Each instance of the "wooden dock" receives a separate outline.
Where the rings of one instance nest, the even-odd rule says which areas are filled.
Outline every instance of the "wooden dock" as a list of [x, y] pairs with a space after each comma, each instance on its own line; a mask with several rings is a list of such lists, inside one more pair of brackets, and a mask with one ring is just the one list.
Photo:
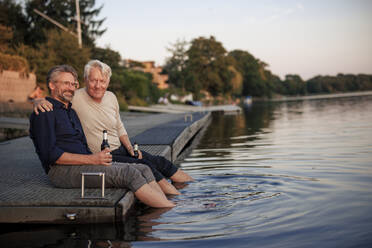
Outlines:
[[[109, 188], [105, 189], [105, 198], [85, 199], [81, 198], [81, 189], [60, 189], [53, 187], [43, 170], [32, 143], [30, 137], [24, 137], [0, 143], [0, 167], [1, 171], [0, 184], [0, 223], [88, 223], [119, 222], [124, 220], [128, 211], [133, 205], [135, 201], [133, 193], [124, 189], [115, 189]], [[195, 137], [198, 132], [210, 122], [211, 112], [195, 112], [184, 114], [165, 114], [139, 115], [131, 114], [122, 116], [127, 130], [132, 140], [140, 144], [141, 149], [154, 154], [164, 156], [170, 160], [175, 161], [188, 142]], [[86, 189], [85, 194], [91, 196], [100, 196], [101, 189]], [[20, 125], [25, 125], [24, 121], [20, 121]]]
[[234, 105], [225, 105], [203, 106], [195, 106], [180, 104], [169, 104], [165, 105], [159, 104], [155, 104], [157, 105], [152, 105], [148, 107], [136, 106], [128, 106], [129, 110], [134, 111], [148, 112], [155, 113], [179, 113], [200, 112], [216, 112], [220, 111], [225, 112], [240, 112], [241, 110], [240, 106]]

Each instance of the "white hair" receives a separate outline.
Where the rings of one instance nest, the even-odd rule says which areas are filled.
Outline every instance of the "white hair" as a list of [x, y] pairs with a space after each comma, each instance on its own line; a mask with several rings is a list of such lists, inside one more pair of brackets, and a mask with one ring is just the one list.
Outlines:
[[84, 80], [87, 81], [87, 78], [88, 80], [92, 68], [96, 68], [100, 70], [103, 75], [106, 79], [110, 79], [112, 72], [110, 66], [98, 60], [91, 60], [85, 65], [84, 70]]

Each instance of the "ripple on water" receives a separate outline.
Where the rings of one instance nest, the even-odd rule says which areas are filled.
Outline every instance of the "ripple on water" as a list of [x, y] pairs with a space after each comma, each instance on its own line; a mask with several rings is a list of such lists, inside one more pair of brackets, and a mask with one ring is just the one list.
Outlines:
[[[278, 176], [266, 174], [253, 174], [248, 172], [250, 168], [244, 167], [240, 167], [240, 173], [232, 173], [227, 167], [226, 172], [202, 173], [204, 172], [191, 174], [196, 180], [188, 185], [184, 190], [184, 194], [174, 199], [177, 205], [171, 212], [165, 213], [162, 217], [162, 221], [170, 220], [167, 224], [163, 223], [156, 226], [156, 231], [152, 234], [161, 238], [165, 231], [169, 239], [197, 239], [209, 237], [223, 237], [227, 235], [238, 235], [239, 233], [251, 231], [255, 228], [259, 228], [262, 224], [262, 220], [268, 218], [268, 215], [256, 210], [261, 201], [264, 206], [268, 201], [275, 203], [274, 199], [282, 197], [281, 187], [284, 185], [280, 180], [282, 176]], [[292, 177], [291, 180], [308, 180], [308, 179]], [[204, 165], [206, 161], [198, 162]], [[248, 228], [246, 223], [251, 223]]]
[[360, 245], [366, 247], [372, 243], [372, 214], [371, 210], [372, 194], [371, 144], [372, 138], [371, 111], [364, 111], [372, 106], [371, 99], [354, 101], [354, 99], [297, 102], [266, 106], [254, 106], [242, 115], [230, 116], [219, 116], [213, 121], [200, 145], [180, 166], [197, 180], [179, 191], [183, 194], [172, 199], [178, 204], [175, 208], [162, 214], [146, 235], [160, 239], [177, 240], [170, 245], [181, 247], [349, 247]]

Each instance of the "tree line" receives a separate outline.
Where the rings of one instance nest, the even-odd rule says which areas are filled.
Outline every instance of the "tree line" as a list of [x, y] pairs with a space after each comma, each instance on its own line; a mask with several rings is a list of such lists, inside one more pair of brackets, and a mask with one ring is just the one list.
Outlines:
[[293, 74], [289, 74], [282, 80], [268, 69], [268, 64], [255, 57], [247, 51], [239, 50], [234, 50], [229, 52], [224, 48], [222, 43], [218, 41], [212, 35], [209, 38], [201, 37], [194, 39], [189, 42], [182, 40], [178, 40], [168, 49], [172, 55], [167, 61], [164, 67], [170, 78], [170, 83], [183, 90], [192, 92], [199, 98], [203, 98], [203, 92], [207, 92], [215, 96], [237, 97], [246, 96], [269, 98], [279, 95], [301, 95], [331, 93], [343, 92], [372, 90], [372, 75], [358, 74], [360, 75], [344, 74], [339, 74], [336, 76], [317, 76], [305, 81], [299, 75]]
[[75, 30], [76, 24], [76, 17], [75, 1], [67, 0], [27, 0], [21, 3], [15, 0], [0, 0], [0, 69], [10, 69], [36, 73], [38, 84], [46, 89], [45, 80], [47, 71], [56, 64], [69, 64], [76, 68], [79, 73], [79, 78], [82, 79], [83, 67], [89, 59], [98, 59], [111, 66], [113, 73], [109, 89], [117, 93], [120, 104], [124, 109], [127, 104], [143, 105], [155, 102], [160, 96], [169, 93], [186, 94], [190, 92], [198, 99], [202, 99], [207, 95], [221, 99], [231, 99], [246, 96], [269, 98], [278, 95], [300, 95], [368, 90], [372, 90], [372, 75], [356, 75], [318, 76], [305, 81], [298, 75], [288, 75], [282, 80], [268, 69], [268, 64], [255, 57], [247, 51], [241, 50], [227, 51], [221, 42], [217, 41], [213, 36], [196, 38], [190, 41], [178, 40], [168, 48], [170, 55], [164, 66], [164, 70], [169, 76], [170, 89], [163, 91], [159, 90], [152, 82], [152, 74], [130, 70], [123, 66], [121, 54], [108, 47], [102, 48], [95, 45], [96, 39], [104, 34], [106, 30], [101, 27], [106, 18], [98, 19], [99, 14], [103, 6], [96, 7], [95, 0], [80, 0], [80, 14], [82, 22], [82, 32], [83, 48], [79, 48], [76, 37], [67, 32], [61, 30], [34, 12], [35, 8], [71, 30]]

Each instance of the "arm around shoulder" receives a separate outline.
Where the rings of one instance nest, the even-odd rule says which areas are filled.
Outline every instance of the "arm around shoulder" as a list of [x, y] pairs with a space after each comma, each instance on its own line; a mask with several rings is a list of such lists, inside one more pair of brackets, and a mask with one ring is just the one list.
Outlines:
[[48, 111], [48, 112], [53, 110], [53, 104], [48, 101], [44, 98], [33, 99], [33, 109], [36, 115], [39, 115], [39, 111], [43, 112]]

